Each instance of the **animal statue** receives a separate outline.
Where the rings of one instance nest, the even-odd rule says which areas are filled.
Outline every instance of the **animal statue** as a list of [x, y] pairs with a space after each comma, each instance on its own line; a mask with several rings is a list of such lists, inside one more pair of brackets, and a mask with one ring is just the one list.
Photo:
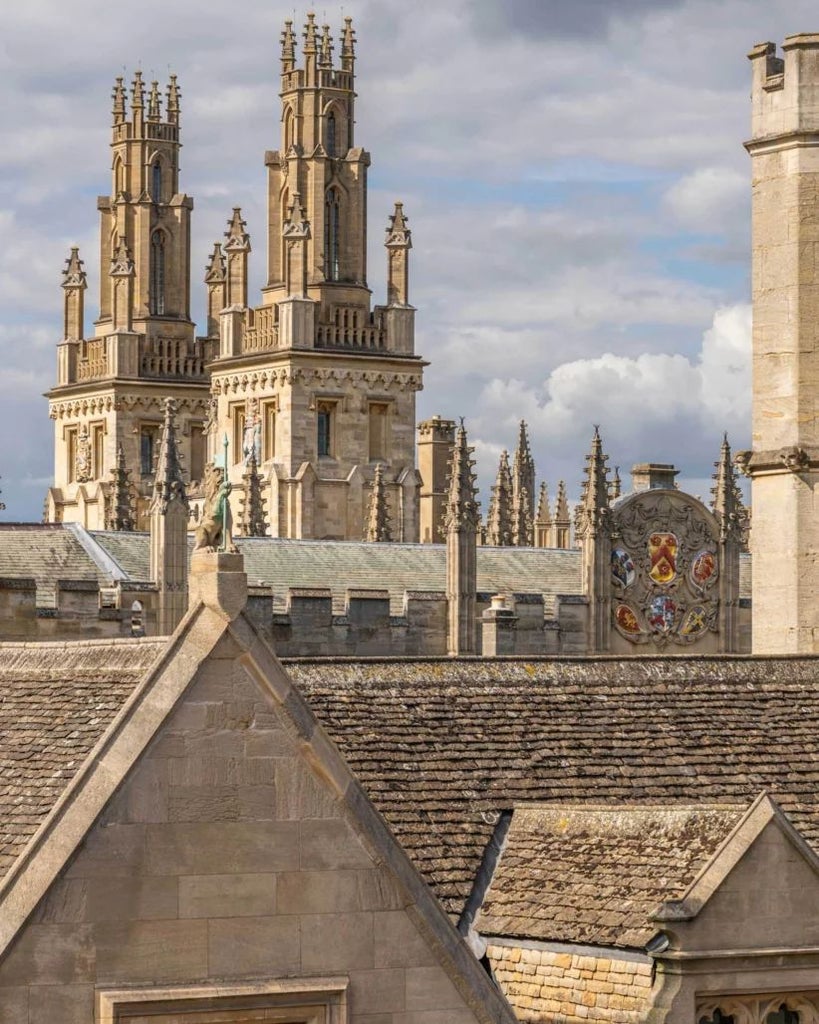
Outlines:
[[205, 500], [201, 519], [195, 531], [194, 550], [238, 552], [232, 537], [230, 507], [228, 499], [232, 486], [227, 478], [225, 469], [209, 463], [206, 467], [204, 484]]

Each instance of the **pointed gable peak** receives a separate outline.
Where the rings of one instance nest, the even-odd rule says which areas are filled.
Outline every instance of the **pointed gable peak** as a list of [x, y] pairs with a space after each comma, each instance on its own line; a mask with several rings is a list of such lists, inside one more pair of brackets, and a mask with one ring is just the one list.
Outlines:
[[173, 501], [179, 501], [187, 509], [188, 503], [182, 471], [182, 462], [177, 440], [175, 424], [176, 403], [170, 398], [165, 400], [164, 420], [157, 462], [151, 511], [165, 514]]

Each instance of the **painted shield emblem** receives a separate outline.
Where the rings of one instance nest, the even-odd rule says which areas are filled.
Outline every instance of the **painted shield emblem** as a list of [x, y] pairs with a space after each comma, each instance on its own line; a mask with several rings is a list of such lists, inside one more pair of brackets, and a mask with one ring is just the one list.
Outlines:
[[677, 609], [675, 602], [670, 597], [663, 595], [658, 595], [651, 600], [648, 611], [648, 622], [653, 631], [659, 633], [669, 633], [673, 627]]
[[611, 554], [611, 569], [613, 581], [615, 585], [625, 588], [629, 586], [633, 583], [635, 576], [635, 571], [633, 562], [631, 556], [623, 548], [615, 548]]
[[697, 636], [704, 632], [707, 628], [706, 610], [700, 605], [696, 605], [690, 609], [684, 620], [680, 631], [681, 635], [692, 638]]
[[618, 604], [615, 610], [615, 621], [620, 630], [625, 634], [629, 636], [636, 636], [640, 634], [641, 630], [636, 616], [632, 608], [625, 604]]
[[695, 557], [692, 563], [690, 573], [692, 582], [699, 588], [703, 587], [716, 575], [716, 559], [714, 554], [709, 551], [701, 551]]
[[678, 541], [674, 533], [656, 532], [650, 535], [648, 542], [650, 561], [650, 569], [649, 574], [652, 580], [659, 584], [666, 584], [671, 582], [677, 574], [676, 561], [678, 549]]

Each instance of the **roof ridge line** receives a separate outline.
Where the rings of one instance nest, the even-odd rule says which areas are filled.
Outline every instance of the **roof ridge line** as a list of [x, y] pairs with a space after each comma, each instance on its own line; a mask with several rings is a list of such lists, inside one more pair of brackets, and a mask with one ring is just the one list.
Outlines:
[[68, 530], [78, 541], [85, 551], [94, 562], [99, 571], [111, 577], [114, 582], [121, 581], [131, 581], [129, 576], [115, 558], [108, 553], [99, 543], [81, 524], [73, 522], [64, 524]]

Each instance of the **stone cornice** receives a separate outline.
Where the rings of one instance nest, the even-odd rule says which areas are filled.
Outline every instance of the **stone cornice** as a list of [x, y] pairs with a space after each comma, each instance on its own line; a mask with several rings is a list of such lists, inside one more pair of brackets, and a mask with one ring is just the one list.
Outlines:
[[743, 143], [749, 154], [754, 155], [773, 153], [796, 148], [812, 148], [819, 147], [819, 131], [794, 130], [749, 140]]
[[812, 472], [819, 470], [819, 446], [800, 446], [794, 445], [772, 450], [762, 450], [740, 451], [735, 454], [735, 464], [742, 474], [752, 478], [756, 475], [774, 475], [778, 474]]

